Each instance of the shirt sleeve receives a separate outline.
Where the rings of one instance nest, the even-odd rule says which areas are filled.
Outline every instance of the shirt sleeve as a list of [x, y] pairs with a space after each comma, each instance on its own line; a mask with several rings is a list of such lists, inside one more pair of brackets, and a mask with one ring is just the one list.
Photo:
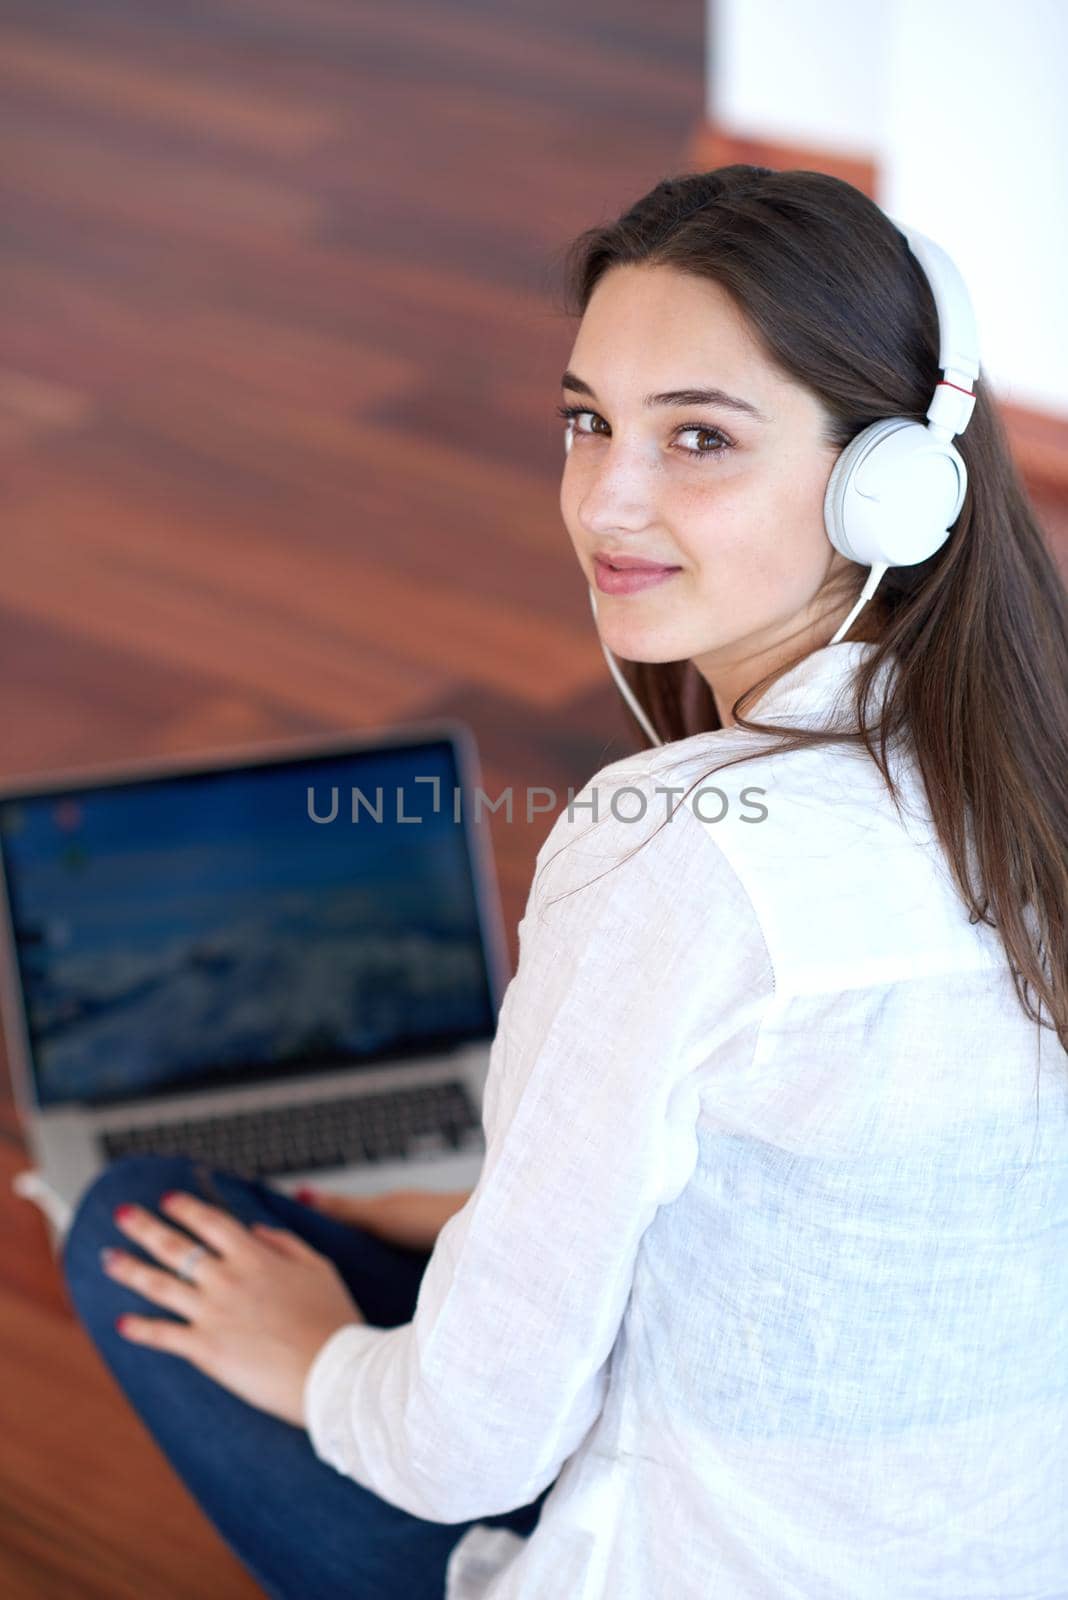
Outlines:
[[667, 796], [638, 757], [602, 769], [558, 817], [542, 847], [519, 933], [519, 962], [501, 1005], [482, 1103], [486, 1153], [476, 1189], [442, 1230], [424, 1273], [412, 1321], [391, 1330], [352, 1323], [335, 1331], [316, 1354], [305, 1381], [304, 1416], [314, 1452], [340, 1472], [417, 1516], [442, 1523], [478, 1519], [529, 1503], [550, 1483], [593, 1425], [604, 1403], [610, 1356], [625, 1310], [640, 1241], [658, 1209], [679, 1195], [695, 1169], [700, 1088], [735, 1035], [748, 1024], [766, 981], [767, 957], [747, 896], [710, 830], [675, 792]]

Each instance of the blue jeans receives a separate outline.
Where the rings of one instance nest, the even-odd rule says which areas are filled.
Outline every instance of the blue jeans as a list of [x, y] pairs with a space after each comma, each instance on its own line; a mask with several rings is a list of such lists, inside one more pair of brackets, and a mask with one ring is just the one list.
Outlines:
[[[471, 1523], [443, 1524], [424, 1520], [390, 1504], [317, 1458], [305, 1430], [251, 1406], [185, 1360], [131, 1342], [115, 1331], [115, 1319], [125, 1311], [181, 1319], [103, 1273], [99, 1249], [108, 1244], [152, 1260], [113, 1220], [115, 1206], [129, 1201], [155, 1210], [162, 1195], [173, 1188], [203, 1196], [249, 1224], [256, 1220], [292, 1230], [333, 1261], [370, 1324], [387, 1327], [410, 1321], [428, 1255], [388, 1245], [364, 1231], [321, 1214], [265, 1184], [182, 1157], [139, 1155], [114, 1160], [82, 1195], [62, 1246], [62, 1268], [74, 1310], [129, 1402], [218, 1532], [271, 1597], [281, 1600], [443, 1600], [448, 1556]], [[528, 1536], [535, 1526], [548, 1488], [530, 1505], [479, 1520]]]

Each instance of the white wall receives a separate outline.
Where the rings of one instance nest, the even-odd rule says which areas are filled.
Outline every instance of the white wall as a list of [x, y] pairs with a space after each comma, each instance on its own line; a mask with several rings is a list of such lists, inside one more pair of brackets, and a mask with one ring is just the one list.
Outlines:
[[707, 0], [706, 110], [725, 131], [874, 158], [881, 175], [878, 201], [892, 216], [927, 233], [949, 250], [966, 278], [976, 307], [984, 368], [1002, 398], [1068, 418], [1068, 200], [1068, 2], [1048, 0], [896, 0]]

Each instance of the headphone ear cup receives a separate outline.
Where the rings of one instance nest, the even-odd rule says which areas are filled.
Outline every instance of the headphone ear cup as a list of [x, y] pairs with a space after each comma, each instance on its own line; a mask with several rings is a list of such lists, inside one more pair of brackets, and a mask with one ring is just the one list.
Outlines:
[[834, 463], [826, 488], [824, 502], [824, 519], [827, 535], [835, 549], [852, 561], [860, 561], [849, 540], [844, 509], [846, 490], [857, 462], [861, 459], [866, 448], [883, 424], [876, 422], [863, 430], [844, 446]]
[[925, 425], [905, 418], [890, 418], [870, 424], [844, 448], [831, 471], [824, 499], [824, 524], [831, 544], [846, 558], [863, 565], [912, 566], [927, 559], [943, 546], [961, 510], [967, 485], [967, 468], [953, 443], [938, 438]]

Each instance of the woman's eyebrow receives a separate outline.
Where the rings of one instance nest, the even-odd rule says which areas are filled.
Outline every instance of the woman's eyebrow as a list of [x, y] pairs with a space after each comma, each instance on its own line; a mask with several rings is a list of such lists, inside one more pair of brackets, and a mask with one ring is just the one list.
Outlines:
[[[717, 388], [689, 388], [646, 395], [642, 402], [644, 407], [668, 406], [677, 407], [707, 404], [716, 405], [743, 413], [761, 422], [770, 422], [769, 418], [753, 404], [745, 400], [731, 395]], [[596, 400], [596, 396], [590, 385], [569, 370], [564, 371], [561, 381], [562, 388]]]

